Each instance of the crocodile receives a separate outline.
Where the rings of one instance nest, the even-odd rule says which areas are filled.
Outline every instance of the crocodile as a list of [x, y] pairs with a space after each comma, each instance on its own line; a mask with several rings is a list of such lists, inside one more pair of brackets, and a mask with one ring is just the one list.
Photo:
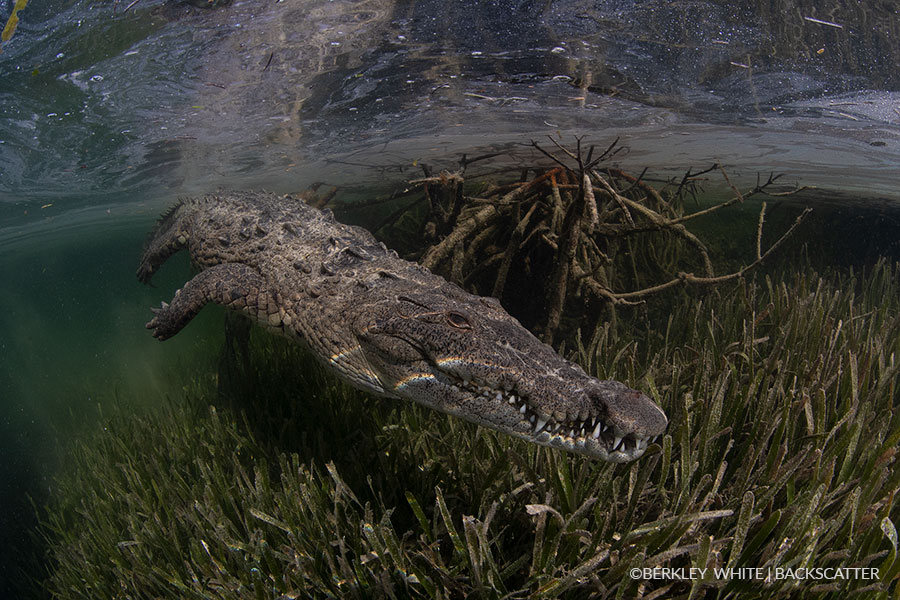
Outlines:
[[216, 303], [249, 315], [264, 327], [305, 344], [319, 360], [352, 385], [382, 396], [409, 400], [521, 439], [613, 462], [624, 462], [638, 458], [667, 426], [666, 413], [644, 394], [616, 381], [595, 379], [536, 338], [493, 298], [474, 295], [413, 262], [401, 259], [364, 228], [339, 223], [329, 209], [319, 210], [292, 196], [237, 191], [183, 199], [161, 217], [144, 250], [137, 276], [145, 284], [171, 255], [186, 248], [197, 272], [168, 303], [163, 302], [146, 326], [159, 341], [175, 336], [208, 302]]

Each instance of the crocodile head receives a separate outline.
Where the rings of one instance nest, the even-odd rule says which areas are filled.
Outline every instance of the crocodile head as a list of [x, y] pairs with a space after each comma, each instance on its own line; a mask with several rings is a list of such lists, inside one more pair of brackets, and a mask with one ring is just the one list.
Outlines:
[[580, 367], [560, 357], [551, 347], [541, 342], [491, 298], [477, 297], [451, 286], [432, 292], [415, 292], [383, 298], [360, 312], [368, 316], [353, 325], [369, 371], [386, 394], [405, 398], [476, 423], [536, 443], [565, 449], [612, 462], [625, 462], [640, 457], [651, 442], [666, 429], [667, 419], [663, 411], [645, 395], [616, 381], [602, 381], [587, 375]]

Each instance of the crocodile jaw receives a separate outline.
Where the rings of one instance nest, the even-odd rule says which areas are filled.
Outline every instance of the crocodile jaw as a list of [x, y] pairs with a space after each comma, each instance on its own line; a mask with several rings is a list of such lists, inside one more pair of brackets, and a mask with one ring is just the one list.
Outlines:
[[370, 372], [385, 392], [537, 444], [556, 447], [612, 462], [625, 462], [640, 457], [655, 438], [664, 432], [668, 423], [664, 412], [645, 395], [615, 381], [601, 381], [587, 375], [580, 367], [564, 359], [501, 309], [477, 306], [477, 310], [464, 310], [458, 297], [447, 312], [438, 304], [415, 303], [415, 308], [405, 301], [399, 305], [386, 301], [368, 313], [385, 315], [360, 325], [356, 336]]
[[531, 442], [566, 450], [614, 463], [628, 462], [639, 458], [666, 428], [667, 420], [662, 410], [646, 396], [615, 381], [601, 381], [585, 376], [584, 387], [570, 390], [570, 394], [586, 398], [593, 408], [588, 414], [551, 414], [536, 398], [528, 396], [527, 385], [509, 387], [460, 377], [457, 372], [429, 364], [418, 363], [416, 371], [393, 384], [394, 395]]
[[366, 310], [367, 317], [356, 324], [356, 338], [367, 366], [385, 392], [534, 443], [561, 448], [611, 462], [625, 462], [640, 457], [654, 438], [664, 432], [668, 422], [662, 410], [643, 394], [617, 382], [596, 380], [539, 340], [494, 302], [459, 291], [454, 294], [405, 295], [384, 299]]

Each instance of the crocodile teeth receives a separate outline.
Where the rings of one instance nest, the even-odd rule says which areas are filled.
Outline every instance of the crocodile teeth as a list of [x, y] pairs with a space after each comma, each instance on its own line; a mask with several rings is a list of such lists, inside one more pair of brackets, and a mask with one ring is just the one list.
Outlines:
[[[574, 440], [589, 438], [601, 441], [601, 435], [606, 433], [609, 437], [603, 436], [604, 441], [612, 439], [610, 452], [620, 451], [642, 453], [649, 445], [657, 442], [661, 436], [650, 438], [639, 438], [611, 425], [596, 417], [578, 418], [582, 415], [569, 416], [564, 414], [541, 417], [531, 410], [525, 400], [510, 391], [481, 385], [463, 375], [461, 384], [453, 384], [452, 389], [457, 392], [465, 389], [477, 396], [492, 399], [499, 403], [504, 401], [509, 405], [516, 408], [523, 418], [530, 422], [533, 436], [546, 431], [550, 435], [572, 438], [572, 443], [581, 443]], [[169, 307], [164, 301], [161, 308], [152, 309], [155, 314]]]

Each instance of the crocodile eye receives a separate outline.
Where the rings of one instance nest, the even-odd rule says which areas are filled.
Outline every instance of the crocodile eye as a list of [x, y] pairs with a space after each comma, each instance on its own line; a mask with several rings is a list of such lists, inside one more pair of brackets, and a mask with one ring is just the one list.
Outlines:
[[471, 325], [468, 320], [465, 316], [455, 311], [451, 311], [446, 313], [446, 317], [448, 324], [456, 328], [463, 329], [471, 329]]

